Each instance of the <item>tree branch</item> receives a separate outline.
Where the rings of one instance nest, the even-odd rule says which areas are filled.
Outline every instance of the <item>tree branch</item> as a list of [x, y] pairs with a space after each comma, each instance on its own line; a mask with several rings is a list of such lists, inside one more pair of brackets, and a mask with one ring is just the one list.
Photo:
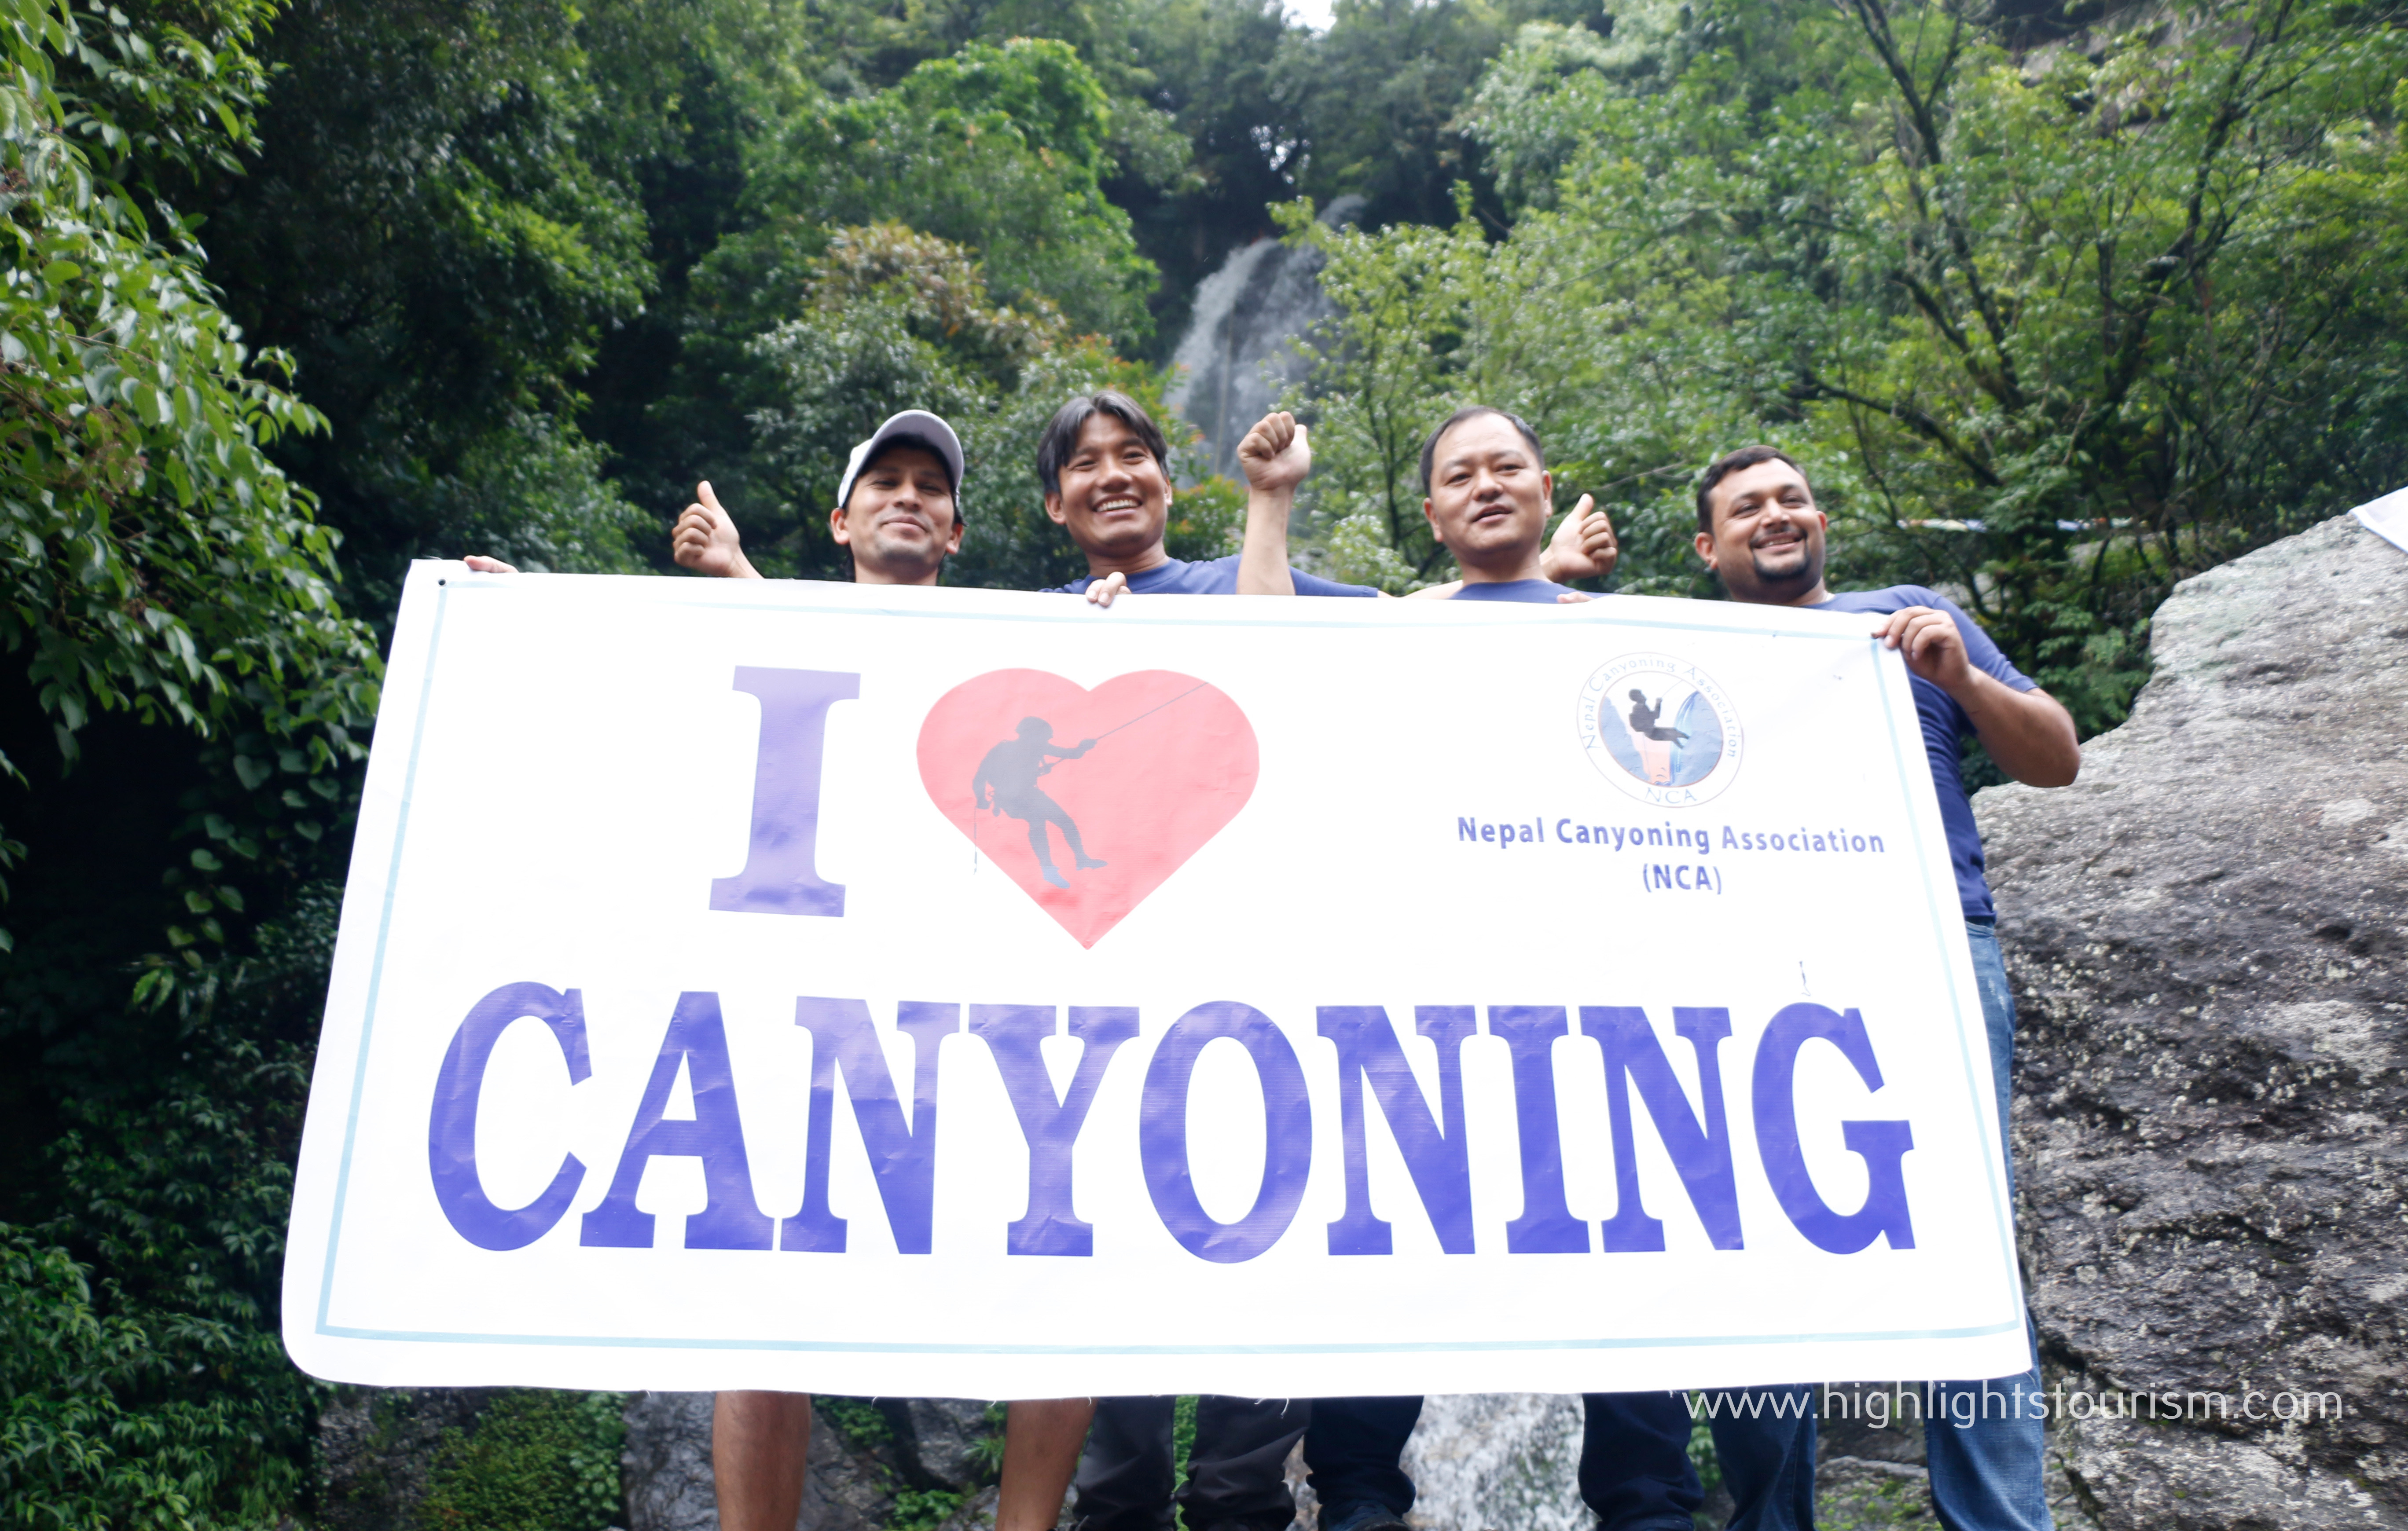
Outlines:
[[2004, 480], [1978, 455], [1966, 448], [1945, 423], [1917, 406], [1900, 401], [1884, 401], [1828, 382], [1810, 374], [1788, 392], [1794, 402], [1803, 403], [1820, 398], [1846, 402], [1887, 415], [1939, 446], [1961, 465], [1985, 488], [2002, 488]]
[[[1918, 85], [1911, 65], [1899, 50], [1884, 0], [1844, 0], [1903, 99], [1915, 130], [1924, 164], [1936, 168], [1943, 163], [1944, 153], [1937, 105], [1967, 47], [1967, 29], [1962, 17], [1951, 9], [1951, 30], [1947, 45], [1928, 88]], [[2021, 409], [2026, 402], [2008, 346], [2008, 324], [2000, 304], [1980, 274], [1970, 236], [1943, 184], [1936, 189], [1942, 228], [1996, 353], [1996, 389], [1985, 384], [2010, 409]]]

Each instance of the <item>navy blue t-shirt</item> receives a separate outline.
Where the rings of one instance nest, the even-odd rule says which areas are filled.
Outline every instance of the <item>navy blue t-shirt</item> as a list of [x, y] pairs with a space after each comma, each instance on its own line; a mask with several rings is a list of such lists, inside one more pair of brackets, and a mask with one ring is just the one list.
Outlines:
[[1541, 579], [1508, 581], [1484, 582], [1465, 582], [1448, 598], [1458, 600], [1521, 602], [1556, 604], [1559, 594], [1576, 594], [1569, 587]]
[[[1937, 684], [1911, 674], [1910, 679], [1965, 916], [1969, 919], [1991, 920], [1995, 914], [1984, 873], [1984, 853], [1961, 773], [1961, 740], [1972, 732], [1970, 717], [1952, 696]], [[1925, 587], [1900, 585], [1876, 591], [1842, 594], [1821, 605], [1798, 609], [1856, 613], [1888, 613], [1918, 606], [1946, 612], [1957, 626], [1972, 666], [2017, 691], [2035, 691], [2037, 684], [2018, 671], [1999, 648], [1964, 611], [1942, 594]]]
[[[1172, 559], [1160, 565], [1127, 578], [1127, 591], [1139, 594], [1223, 594], [1236, 593], [1240, 555], [1234, 554], [1207, 562], [1191, 562]], [[1290, 567], [1297, 595], [1376, 597], [1380, 593], [1371, 587], [1339, 583]], [[1082, 577], [1060, 587], [1052, 587], [1048, 593], [1084, 594], [1094, 580], [1093, 577]]]

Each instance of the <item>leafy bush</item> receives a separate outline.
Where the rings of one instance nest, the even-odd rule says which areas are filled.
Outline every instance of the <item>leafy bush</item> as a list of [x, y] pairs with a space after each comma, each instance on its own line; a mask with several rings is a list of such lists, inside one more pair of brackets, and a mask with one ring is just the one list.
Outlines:
[[486, 1406], [471, 1430], [446, 1430], [437, 1452], [427, 1493], [415, 1512], [420, 1531], [594, 1531], [621, 1523], [624, 1510], [620, 1465], [626, 1395], [611, 1393], [580, 1394], [545, 1390], [509, 1390]]

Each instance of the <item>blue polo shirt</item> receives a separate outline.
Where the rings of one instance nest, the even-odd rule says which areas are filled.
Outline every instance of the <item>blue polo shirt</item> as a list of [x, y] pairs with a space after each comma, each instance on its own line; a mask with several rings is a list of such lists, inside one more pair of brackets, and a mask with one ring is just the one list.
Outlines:
[[[1965, 917], [1985, 922], [1996, 918], [1985, 874], [1985, 856], [1961, 772], [1961, 741], [1973, 732], [1970, 717], [1952, 696], [1936, 683], [1911, 675], [1910, 680]], [[1887, 613], [1920, 606], [1947, 613], [1956, 625], [1972, 666], [2021, 693], [2038, 689], [2037, 683], [2022, 674], [1963, 609], [1935, 590], [1902, 584], [1877, 591], [1846, 593], [1818, 606], [1796, 608], [1838, 613]]]
[[[1240, 555], [1236, 554], [1206, 562], [1190, 562], [1176, 559], [1127, 578], [1127, 591], [1141, 594], [1236, 594]], [[1376, 597], [1380, 593], [1371, 587], [1340, 583], [1290, 567], [1297, 595]], [[1093, 577], [1082, 577], [1065, 585], [1052, 588], [1048, 593], [1084, 594], [1094, 581]]]

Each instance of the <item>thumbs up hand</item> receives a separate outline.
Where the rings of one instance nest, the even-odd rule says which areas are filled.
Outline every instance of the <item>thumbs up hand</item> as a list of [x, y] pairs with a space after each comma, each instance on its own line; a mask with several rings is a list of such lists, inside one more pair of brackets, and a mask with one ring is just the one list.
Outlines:
[[741, 551], [739, 536], [731, 517], [719, 503], [709, 480], [697, 485], [697, 502], [687, 506], [672, 531], [672, 555], [679, 565], [705, 575], [727, 578], [762, 578]]
[[1603, 578], [1612, 573], [1618, 561], [1618, 544], [1609, 516], [1595, 508], [1593, 496], [1584, 494], [1541, 554], [1543, 577], [1558, 582], [1572, 578]]

